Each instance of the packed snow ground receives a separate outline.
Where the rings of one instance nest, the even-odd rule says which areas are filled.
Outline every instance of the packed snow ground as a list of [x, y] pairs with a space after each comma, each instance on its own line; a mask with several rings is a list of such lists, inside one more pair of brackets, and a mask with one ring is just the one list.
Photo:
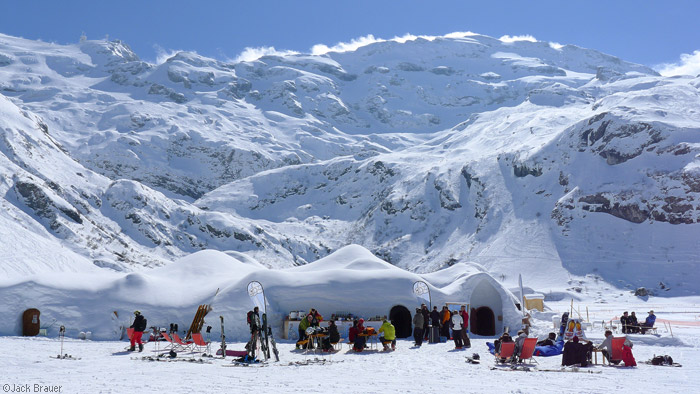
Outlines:
[[[700, 299], [688, 298], [678, 301], [653, 299], [648, 301], [628, 299], [624, 303], [589, 305], [589, 314], [596, 327], [585, 334], [596, 343], [600, 343], [604, 335], [597, 321], [610, 318], [624, 310], [635, 311], [641, 318], [651, 306], [655, 309], [658, 319], [676, 321], [672, 327], [673, 335], [659, 323], [659, 335], [631, 335], [634, 355], [639, 365], [635, 368], [596, 366], [579, 369], [585, 373], [542, 371], [560, 369], [561, 356], [536, 358], [539, 363], [529, 372], [493, 370], [494, 362], [485, 344], [494, 338], [472, 338], [472, 348], [455, 352], [453, 343], [425, 344], [420, 348], [412, 348], [412, 340], [398, 340], [396, 351], [388, 353], [373, 351], [352, 353], [345, 344], [340, 351], [325, 356], [326, 364], [295, 365], [295, 363], [324, 358], [319, 354], [305, 354], [288, 341], [278, 343], [281, 361], [262, 367], [221, 367], [231, 363], [231, 359], [210, 358], [211, 364], [142, 361], [139, 357], [156, 355], [154, 343], [147, 344], [143, 353], [124, 352], [128, 342], [65, 340], [64, 351], [81, 360], [58, 360], [49, 358], [60, 353], [60, 342], [55, 338], [0, 337], [0, 345], [3, 350], [3, 372], [0, 382], [4, 392], [11, 392], [12, 386], [30, 385], [30, 393], [36, 385], [61, 386], [61, 393], [86, 393], [109, 392], [119, 393], [150, 392], [184, 393], [225, 391], [230, 392], [252, 391], [267, 393], [302, 389], [306, 392], [374, 393], [389, 392], [425, 393], [430, 392], [548, 393], [653, 392], [659, 390], [670, 393], [693, 393], [700, 383]], [[553, 312], [536, 314], [532, 332], [541, 337], [553, 329], [551, 316], [568, 309], [570, 300], [547, 304]], [[654, 356], [667, 354], [683, 366], [678, 368], [647, 365], [643, 363]], [[479, 352], [481, 364], [467, 364], [465, 357]], [[229, 343], [229, 349], [243, 350], [244, 343]], [[177, 358], [189, 358], [197, 355], [180, 353]], [[219, 349], [218, 343], [213, 343], [212, 350]], [[579, 309], [586, 304], [575, 303]]]

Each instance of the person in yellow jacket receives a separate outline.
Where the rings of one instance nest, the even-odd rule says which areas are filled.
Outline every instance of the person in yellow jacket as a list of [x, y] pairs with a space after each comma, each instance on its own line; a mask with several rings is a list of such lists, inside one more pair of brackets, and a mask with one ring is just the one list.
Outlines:
[[383, 323], [378, 332], [385, 334], [380, 339], [381, 343], [383, 344], [384, 350], [389, 350], [389, 345], [391, 346], [391, 350], [395, 350], [396, 344], [396, 340], [395, 327], [387, 319], [383, 319]]

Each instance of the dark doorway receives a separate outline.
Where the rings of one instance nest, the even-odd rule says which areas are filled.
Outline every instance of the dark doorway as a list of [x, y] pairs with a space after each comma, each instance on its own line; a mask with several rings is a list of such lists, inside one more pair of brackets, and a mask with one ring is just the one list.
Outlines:
[[471, 323], [471, 329], [472, 333], [482, 336], [496, 336], [495, 323], [495, 319], [493, 311], [488, 307], [484, 306], [472, 310], [472, 313], [470, 317]]
[[405, 307], [401, 305], [396, 305], [390, 310], [389, 319], [394, 326], [396, 331], [396, 338], [406, 338], [412, 336], [412, 317], [410, 311]]

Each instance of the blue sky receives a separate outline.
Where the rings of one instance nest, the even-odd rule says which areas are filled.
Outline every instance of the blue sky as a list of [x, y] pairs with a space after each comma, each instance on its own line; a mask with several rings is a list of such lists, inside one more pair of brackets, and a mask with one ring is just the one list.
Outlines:
[[496, 37], [507, 35], [530, 35], [539, 40], [570, 44], [596, 49], [629, 61], [654, 66], [664, 63], [678, 63], [682, 54], [700, 54], [700, 32], [696, 19], [700, 13], [700, 1], [686, 0], [647, 1], [607, 0], [565, 0], [417, 1], [347, 0], [271, 1], [263, 0], [229, 1], [200, 0], [196, 1], [168, 0], [113, 1], [0, 0], [0, 33], [63, 44], [77, 42], [83, 31], [89, 39], [117, 38], [127, 42], [142, 60], [155, 61], [159, 53], [185, 49], [222, 60], [235, 59], [246, 48], [273, 47], [277, 49], [308, 52], [314, 44], [334, 45], [369, 35], [386, 39], [407, 34], [422, 35], [442, 35], [457, 31], [469, 31]]

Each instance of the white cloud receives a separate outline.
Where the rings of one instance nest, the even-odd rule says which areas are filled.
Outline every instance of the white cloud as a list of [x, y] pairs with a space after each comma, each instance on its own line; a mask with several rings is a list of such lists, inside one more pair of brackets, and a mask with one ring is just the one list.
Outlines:
[[531, 35], [525, 35], [515, 36], [505, 35], [501, 37], [500, 36], [499, 40], [505, 43], [510, 43], [518, 41], [524, 41], [537, 42], [537, 40]]
[[561, 44], [556, 42], [549, 42], [549, 46], [554, 49], [556, 50], [560, 50], [565, 46]]
[[[435, 36], [422, 35], [418, 36], [408, 33], [402, 36], [396, 36], [390, 39], [375, 38], [372, 34], [354, 39], [352, 39], [349, 43], [341, 42], [331, 47], [324, 44], [316, 44], [311, 49], [311, 55], [322, 55], [331, 52], [348, 52], [356, 50], [361, 47], [375, 43], [391, 41], [402, 43], [419, 39], [423, 39], [431, 41], [439, 37]], [[451, 33], [443, 37], [450, 38], [464, 37], [468, 35], [474, 35], [474, 33], [467, 32], [465, 33]]]
[[161, 64], [165, 63], [168, 59], [180, 52], [183, 52], [180, 50], [167, 50], [159, 45], [156, 44], [153, 46], [156, 53], [156, 64], [160, 65]]
[[348, 43], [341, 42], [331, 47], [324, 44], [318, 44], [314, 45], [311, 49], [311, 55], [322, 55], [331, 52], [346, 52], [353, 51], [359, 48], [373, 43], [382, 42], [387, 41], [383, 39], [376, 39], [372, 34], [354, 39], [353, 39]]
[[455, 32], [449, 33], [444, 36], [446, 38], [462, 38], [479, 35], [479, 34], [469, 31], [465, 32]]
[[258, 59], [264, 56], [279, 56], [294, 55], [299, 54], [298, 52], [286, 50], [284, 51], [279, 51], [272, 47], [259, 47], [255, 48], [247, 47], [236, 57], [235, 62], [249, 61], [253, 61]]
[[700, 75], [700, 50], [696, 50], [691, 54], [680, 54], [680, 61], [676, 63], [662, 64], [655, 67], [655, 68], [662, 76], [687, 75], [695, 76]]

